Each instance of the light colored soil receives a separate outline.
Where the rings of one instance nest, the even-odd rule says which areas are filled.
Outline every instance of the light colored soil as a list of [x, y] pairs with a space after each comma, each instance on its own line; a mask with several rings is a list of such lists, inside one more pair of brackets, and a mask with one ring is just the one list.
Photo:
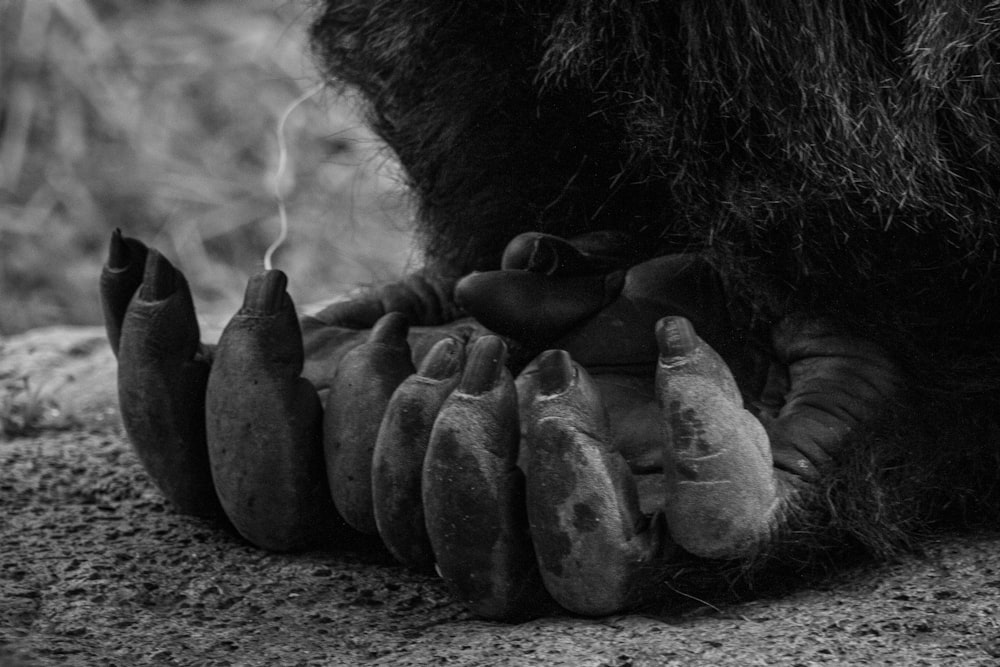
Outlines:
[[271, 554], [252, 548], [233, 535], [206, 522], [175, 514], [144, 475], [120, 430], [113, 407], [113, 361], [96, 329], [34, 332], [1, 342], [0, 381], [27, 372], [73, 407], [53, 422], [74, 428], [0, 442], [0, 666], [25, 665], [557, 665], [624, 667], [663, 665], [811, 665], [815, 664], [1000, 665], [1000, 534], [947, 537], [928, 543], [925, 555], [878, 568], [859, 569], [777, 599], [760, 599], [718, 610], [698, 603], [665, 617], [621, 616], [593, 620], [559, 616], [514, 626], [476, 621], [452, 600], [441, 582], [391, 564], [383, 555], [355, 549], [341, 553]]

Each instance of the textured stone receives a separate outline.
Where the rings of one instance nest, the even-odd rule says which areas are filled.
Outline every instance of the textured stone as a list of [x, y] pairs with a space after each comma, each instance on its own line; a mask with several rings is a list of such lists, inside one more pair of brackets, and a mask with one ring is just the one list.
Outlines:
[[[395, 665], [642, 667], [678, 665], [800, 665], [829, 664], [992, 665], [1000, 655], [1000, 633], [995, 622], [1000, 605], [1000, 534], [950, 537], [928, 542], [926, 555], [881, 568], [857, 570], [781, 597], [715, 609], [696, 602], [663, 616], [635, 615], [586, 620], [562, 616], [513, 625], [477, 621], [453, 601], [441, 581], [395, 566], [385, 554], [360, 551], [279, 555], [259, 551], [208, 521], [177, 515], [157, 492], [123, 438], [112, 411], [96, 423], [83, 413], [82, 427], [0, 442], [0, 667], [31, 665]], [[23, 354], [38, 361], [31, 368], [56, 379], [90, 357], [89, 371], [77, 371], [89, 397], [113, 396], [113, 361], [99, 340], [100, 330], [46, 329], [5, 341], [0, 369], [25, 368]], [[93, 345], [93, 356], [69, 353]]]

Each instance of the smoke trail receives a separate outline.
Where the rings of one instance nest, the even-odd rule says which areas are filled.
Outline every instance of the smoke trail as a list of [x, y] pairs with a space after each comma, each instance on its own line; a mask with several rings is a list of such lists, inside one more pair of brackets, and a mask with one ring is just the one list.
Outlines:
[[273, 188], [278, 207], [280, 230], [278, 236], [265, 252], [263, 260], [265, 270], [272, 270], [272, 254], [286, 241], [288, 233], [288, 222], [285, 202], [281, 186], [281, 182], [287, 166], [287, 147], [284, 130], [287, 121], [291, 114], [298, 106], [318, 93], [324, 86], [319, 84], [296, 98], [285, 110], [279, 120], [276, 129], [279, 153], [277, 166], [274, 173]]

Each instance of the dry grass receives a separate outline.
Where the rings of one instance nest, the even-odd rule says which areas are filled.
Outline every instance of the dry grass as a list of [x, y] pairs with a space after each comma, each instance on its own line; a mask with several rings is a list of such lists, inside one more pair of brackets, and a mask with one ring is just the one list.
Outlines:
[[[247, 276], [260, 269], [264, 250], [278, 234], [275, 175], [279, 155], [275, 124], [292, 102], [317, 85], [304, 42], [304, 2], [217, 0], [210, 2], [99, 0], [10, 0], [0, 6], [0, 333], [10, 333], [45, 324], [99, 322], [97, 279], [110, 230], [116, 227], [158, 246], [187, 273], [203, 314], [223, 315], [237, 308]], [[289, 163], [280, 183], [291, 221], [290, 239], [275, 256], [275, 265], [289, 273], [293, 298], [302, 303], [329, 298], [355, 285], [396, 276], [411, 259], [408, 226], [409, 210], [391, 163], [353, 113], [351, 102], [322, 91], [292, 111], [285, 126]]]
[[64, 413], [55, 398], [48, 393], [32, 386], [29, 378], [21, 377], [12, 379], [0, 378], [0, 441], [21, 437], [29, 437], [43, 430], [59, 430], [71, 428], [79, 422], [74, 415]]

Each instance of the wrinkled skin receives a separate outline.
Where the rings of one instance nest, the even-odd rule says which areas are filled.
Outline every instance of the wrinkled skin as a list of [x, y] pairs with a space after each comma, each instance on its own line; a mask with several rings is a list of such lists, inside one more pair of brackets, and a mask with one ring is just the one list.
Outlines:
[[115, 232], [101, 284], [109, 337], [118, 356], [121, 409], [127, 432], [150, 475], [181, 512], [225, 517], [250, 543], [280, 552], [333, 543], [355, 531], [380, 536], [390, 553], [410, 567], [435, 568], [476, 615], [513, 621], [546, 612], [554, 603], [577, 614], [600, 615], [626, 610], [663, 597], [656, 569], [690, 556], [720, 562], [750, 558], [761, 548], [781, 541], [788, 517], [807, 508], [809, 493], [842, 453], [851, 434], [876, 416], [899, 384], [895, 368], [874, 345], [838, 333], [834, 323], [787, 319], [774, 325], [769, 350], [750, 345], [729, 320], [723, 291], [710, 268], [696, 256], [674, 255], [629, 266], [622, 239], [598, 236], [570, 241], [529, 233], [511, 241], [499, 270], [466, 276], [450, 291], [414, 278], [299, 320], [285, 289], [285, 274], [272, 270], [251, 278], [244, 303], [214, 348], [202, 345], [186, 281], [161, 254]]

